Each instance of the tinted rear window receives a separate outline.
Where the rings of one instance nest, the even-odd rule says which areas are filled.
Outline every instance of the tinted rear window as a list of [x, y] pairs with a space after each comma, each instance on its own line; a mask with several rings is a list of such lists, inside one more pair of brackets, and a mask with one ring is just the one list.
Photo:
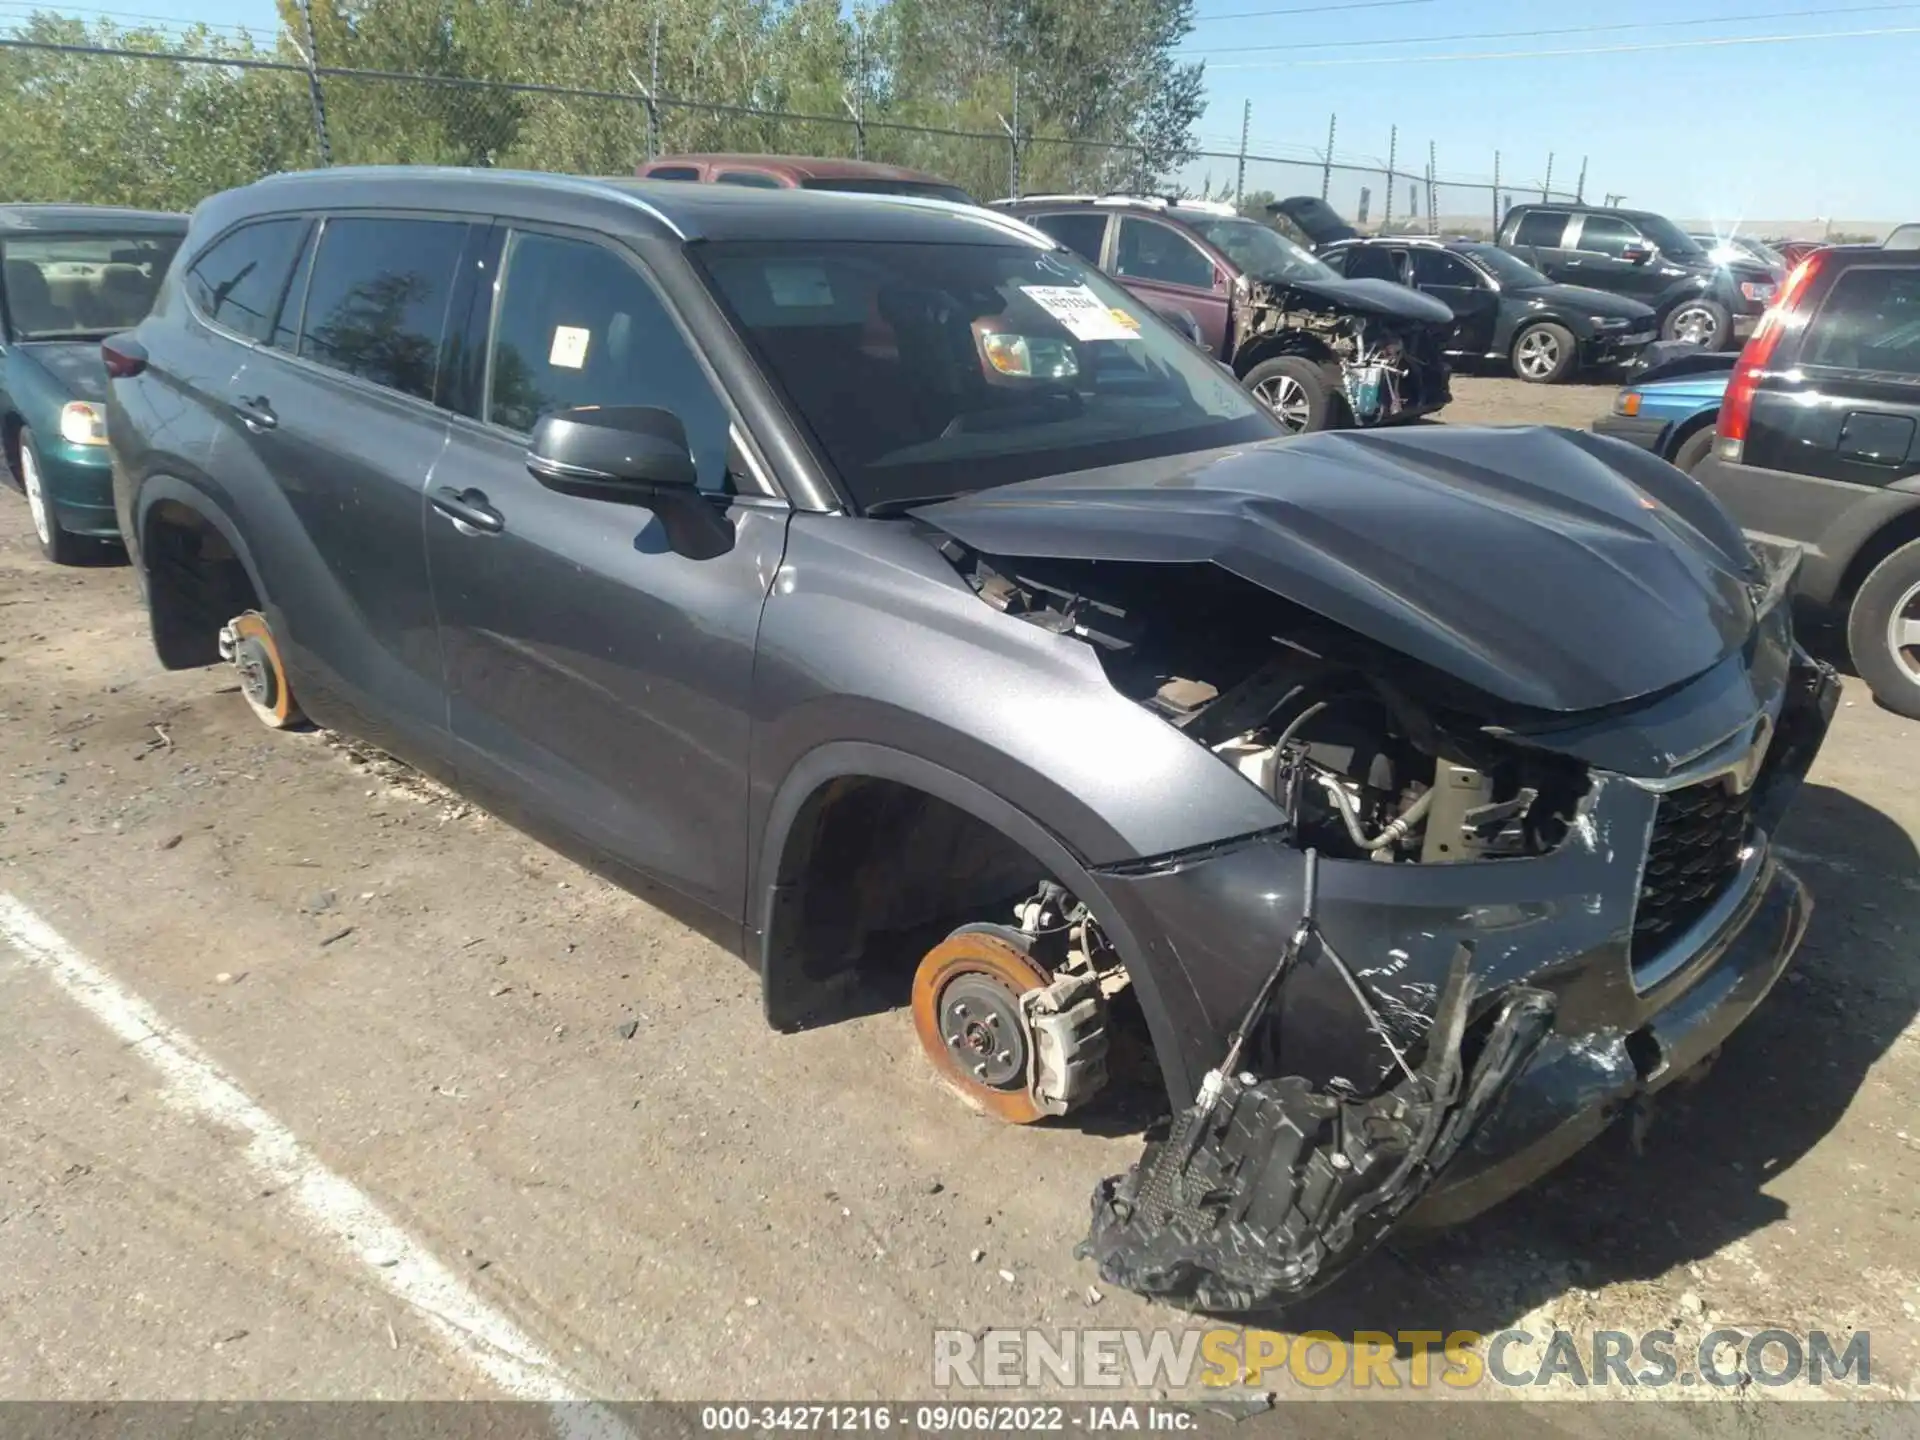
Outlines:
[[658, 180], [680, 180], [685, 181], [696, 180], [700, 177], [697, 167], [683, 166], [661, 166], [644, 171], [642, 178]]
[[222, 237], [192, 264], [184, 284], [195, 307], [208, 319], [257, 341], [268, 337], [296, 255], [309, 224], [303, 216], [245, 224]]
[[431, 400], [454, 275], [468, 227], [460, 222], [378, 218], [342, 218], [325, 226], [310, 277], [298, 353], [319, 363], [417, 398]]
[[1861, 267], [1842, 272], [1810, 328], [1803, 363], [1920, 377], [1920, 269], [1885, 267]]
[[731, 170], [719, 172], [715, 178], [717, 183], [756, 188], [787, 188], [779, 178], [766, 172], [756, 171]]

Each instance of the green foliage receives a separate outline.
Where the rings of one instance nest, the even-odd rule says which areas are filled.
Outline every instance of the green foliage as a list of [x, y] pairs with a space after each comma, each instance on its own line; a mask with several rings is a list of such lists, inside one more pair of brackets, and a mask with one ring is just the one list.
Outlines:
[[[894, 0], [849, 12], [830, 0], [313, 0], [311, 20], [333, 163], [432, 163], [521, 167], [594, 174], [628, 174], [649, 155], [649, 89], [671, 99], [653, 110], [658, 151], [728, 150], [852, 156], [863, 119], [865, 155], [935, 172], [986, 198], [1007, 192], [1012, 158], [1007, 126], [1018, 120], [1025, 191], [1148, 186], [1191, 158], [1202, 72], [1170, 56], [1192, 25], [1192, 0]], [[12, 31], [18, 39], [138, 51], [152, 60], [0, 47], [0, 199], [89, 201], [187, 208], [209, 193], [279, 170], [320, 164], [306, 65], [307, 23], [294, 0], [280, 0], [283, 34], [270, 45], [224, 39], [200, 28], [175, 36], [40, 13]], [[269, 62], [280, 68], [190, 63], [181, 57]]]

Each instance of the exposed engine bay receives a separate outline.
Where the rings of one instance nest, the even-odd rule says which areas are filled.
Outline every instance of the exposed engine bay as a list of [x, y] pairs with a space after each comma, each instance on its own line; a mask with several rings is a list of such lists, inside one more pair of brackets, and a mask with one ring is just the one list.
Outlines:
[[1354, 423], [1363, 428], [1435, 409], [1449, 398], [1444, 363], [1434, 327], [1336, 306], [1298, 287], [1242, 277], [1235, 294], [1233, 354], [1243, 356], [1276, 336], [1300, 335], [1309, 343], [1308, 354], [1323, 350], [1337, 369], [1341, 393]]
[[[1299, 846], [1336, 858], [1447, 863], [1547, 854], [1561, 843], [1590, 784], [1585, 766], [1485, 736], [1472, 718], [1415, 697], [1406, 682], [1416, 667], [1217, 571], [1176, 570], [1183, 593], [1179, 622], [1168, 620], [1165, 579], [1131, 568], [997, 561], [969, 553], [970, 583], [996, 608], [1093, 645], [1116, 686], [1211, 751], [1283, 807]], [[1285, 633], [1268, 633], [1268, 617], [1284, 622]]]

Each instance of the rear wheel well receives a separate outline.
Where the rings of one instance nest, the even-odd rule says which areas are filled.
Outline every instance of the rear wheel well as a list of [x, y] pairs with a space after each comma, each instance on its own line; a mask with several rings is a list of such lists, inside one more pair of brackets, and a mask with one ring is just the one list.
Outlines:
[[210, 665], [219, 660], [219, 632], [226, 623], [244, 611], [261, 609], [262, 600], [243, 563], [220, 530], [192, 506], [173, 500], [161, 500], [146, 516], [141, 547], [154, 642], [162, 664], [171, 670]]
[[1848, 563], [1832, 601], [1833, 608], [1843, 614], [1851, 610], [1854, 599], [1860, 587], [1875, 568], [1890, 555], [1904, 545], [1920, 538], [1920, 507], [1897, 515], [1867, 539]]
[[19, 462], [21, 436], [25, 428], [24, 420], [16, 413], [8, 413], [0, 423], [0, 443], [4, 448], [4, 459], [7, 470], [17, 481], [20, 475]]
[[1330, 347], [1315, 336], [1301, 331], [1283, 331], [1275, 334], [1262, 336], [1239, 350], [1234, 356], [1233, 367], [1235, 375], [1242, 380], [1254, 368], [1268, 360], [1287, 355], [1298, 355], [1322, 364], [1332, 364], [1334, 355]]

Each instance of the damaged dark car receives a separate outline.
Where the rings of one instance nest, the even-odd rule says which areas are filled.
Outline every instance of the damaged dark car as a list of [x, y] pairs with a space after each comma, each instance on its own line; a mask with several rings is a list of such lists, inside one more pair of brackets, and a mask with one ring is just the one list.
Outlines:
[[1101, 267], [1212, 353], [1293, 433], [1399, 423], [1432, 414], [1451, 400], [1450, 377], [1443, 351], [1455, 319], [1446, 305], [1386, 280], [1349, 279], [1271, 227], [1238, 215], [1226, 205], [1194, 200], [1166, 201], [1148, 197], [1039, 196], [998, 203]]
[[[236, 664], [245, 698], [270, 726], [312, 721], [370, 738], [734, 947], [760, 972], [768, 1020], [782, 1031], [829, 1021], [874, 995], [904, 1001], [931, 1065], [971, 1104], [1023, 1124], [1095, 1104], [1141, 1052], [1170, 1113], [1131, 1172], [1099, 1183], [1084, 1249], [1108, 1280], [1175, 1303], [1234, 1309], [1285, 1302], [1327, 1284], [1397, 1225], [1461, 1220], [1523, 1187], [1709, 1058], [1781, 976], [1808, 922], [1809, 896], [1769, 843], [1832, 718], [1837, 682], [1794, 643], [1786, 601], [1796, 555], [1749, 543], [1706, 493], [1657, 458], [1602, 437], [1543, 429], [1386, 431], [1287, 438], [1269, 412], [1150, 308], [1038, 231], [996, 212], [890, 199], [399, 168], [277, 177], [204, 204], [149, 320], [107, 343], [115, 494], [164, 665]], [[429, 300], [394, 316], [419, 342], [352, 350], [338, 317], [397, 273]]]

